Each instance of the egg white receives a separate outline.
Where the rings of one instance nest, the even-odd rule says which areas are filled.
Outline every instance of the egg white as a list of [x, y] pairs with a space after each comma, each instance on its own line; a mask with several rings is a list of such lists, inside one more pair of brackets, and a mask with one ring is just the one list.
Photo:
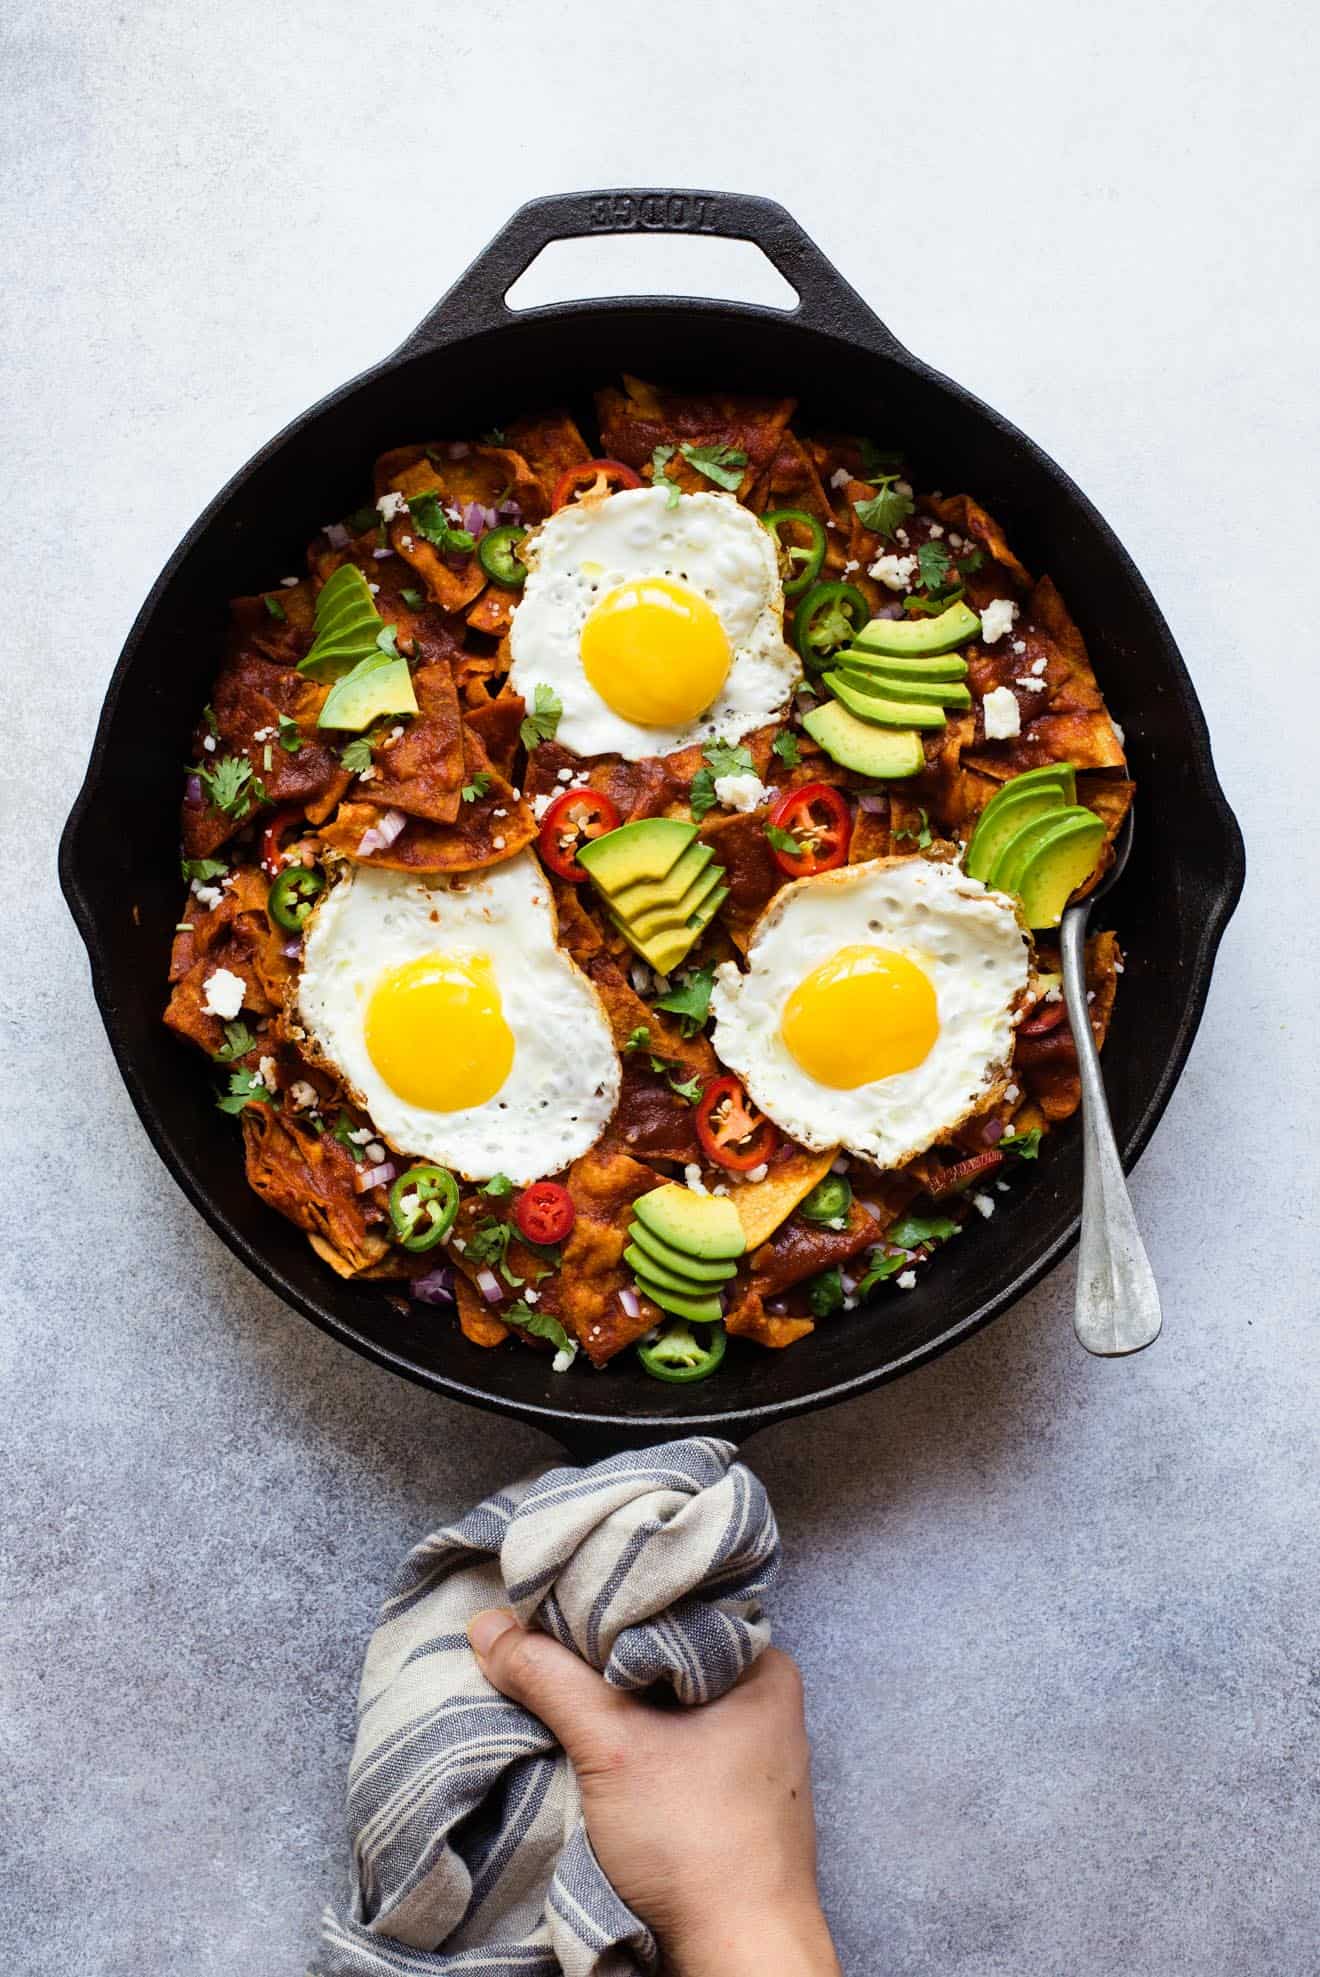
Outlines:
[[[309, 924], [297, 997], [299, 1018], [321, 1055], [339, 1070], [380, 1135], [394, 1150], [448, 1167], [470, 1181], [502, 1173], [520, 1186], [562, 1169], [593, 1145], [617, 1106], [622, 1074], [610, 1027], [596, 990], [556, 942], [556, 919], [548, 882], [530, 855], [523, 854], [460, 881], [432, 881], [357, 864], [319, 904]], [[500, 1091], [482, 1104], [448, 1113], [410, 1105], [382, 1080], [367, 1050], [363, 1027], [373, 991], [381, 978], [400, 965], [435, 953], [487, 955], [491, 961], [505, 1020], [516, 1039], [513, 1065]]]
[[[1006, 1070], [1020, 996], [1028, 982], [1030, 942], [1012, 901], [946, 863], [909, 856], [875, 860], [797, 881], [780, 891], [756, 924], [747, 949], [745, 974], [733, 962], [721, 965], [712, 996], [714, 1047], [721, 1060], [738, 1073], [755, 1104], [782, 1129], [807, 1147], [822, 1150], [839, 1144], [885, 1168], [897, 1167], [938, 1141], [984, 1101]], [[785, 1004], [804, 977], [844, 946], [877, 945], [902, 953], [922, 969], [935, 990], [940, 1031], [924, 1062], [907, 1071], [843, 1090], [814, 1080], [790, 1053], [779, 1032]]]
[[[620, 491], [601, 500], [573, 503], [552, 514], [523, 547], [530, 569], [510, 630], [510, 686], [531, 704], [538, 683], [553, 688], [563, 706], [556, 739], [580, 756], [610, 753], [632, 761], [717, 737], [731, 743], [780, 715], [801, 675], [800, 662], [783, 638], [783, 596], [773, 540], [755, 516], [728, 493], [682, 495], [671, 507], [663, 486]], [[586, 678], [580, 655], [581, 632], [589, 614], [609, 593], [628, 580], [668, 576], [702, 596], [717, 615], [730, 644], [732, 660], [724, 685], [709, 709], [692, 721], [665, 728], [634, 724], [608, 706]]]

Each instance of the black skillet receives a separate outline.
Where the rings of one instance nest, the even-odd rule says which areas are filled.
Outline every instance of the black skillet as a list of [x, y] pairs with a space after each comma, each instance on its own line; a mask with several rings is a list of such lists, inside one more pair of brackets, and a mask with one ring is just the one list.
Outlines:
[[[870, 1307], [829, 1321], [797, 1348], [772, 1354], [736, 1344], [709, 1385], [669, 1388], [649, 1380], [629, 1352], [603, 1373], [552, 1374], [548, 1358], [524, 1349], [477, 1350], [446, 1314], [415, 1306], [402, 1315], [378, 1288], [341, 1282], [313, 1255], [304, 1238], [247, 1189], [235, 1123], [215, 1110], [213, 1077], [160, 1023], [167, 952], [180, 901], [177, 849], [181, 764], [220, 657], [228, 601], [298, 568], [314, 530], [359, 504], [377, 453], [418, 436], [470, 433], [526, 410], [567, 402], [589, 421], [592, 388], [625, 370], [672, 385], [789, 392], [800, 399], [799, 422], [861, 430], [909, 449], [924, 487], [973, 491], [1002, 522], [1027, 566], [1053, 575], [1088, 641], [1111, 708], [1125, 730], [1143, 820], [1124, 879], [1105, 905], [1129, 955], [1104, 1063], [1117, 1140], [1130, 1168], [1163, 1113], [1198, 1028], [1218, 942], [1244, 882], [1242, 838], [1215, 776], [1204, 720], [1184, 664], [1150, 592], [1114, 534], [1068, 476], [1009, 422], [909, 354], [780, 205], [748, 195], [662, 190], [563, 194], [524, 205], [395, 355], [306, 412], [253, 458], [189, 530], [137, 617], [107, 694], [87, 774], [61, 840], [61, 884], [89, 952], [96, 998], [128, 1090], [160, 1156], [216, 1232], [274, 1291], [360, 1353], [453, 1397], [537, 1424], [581, 1452], [702, 1429], [740, 1439], [760, 1426], [859, 1394], [932, 1358], [1004, 1310], [1066, 1253], [1077, 1238], [1081, 1192], [1080, 1138], [1074, 1122], [1053, 1136], [1036, 1166], [1021, 1164], [992, 1221], [969, 1228], [906, 1295], [887, 1287]], [[699, 234], [754, 242], [801, 297], [793, 311], [691, 298], [617, 298], [511, 312], [505, 293], [543, 248], [562, 238], [635, 231]]]

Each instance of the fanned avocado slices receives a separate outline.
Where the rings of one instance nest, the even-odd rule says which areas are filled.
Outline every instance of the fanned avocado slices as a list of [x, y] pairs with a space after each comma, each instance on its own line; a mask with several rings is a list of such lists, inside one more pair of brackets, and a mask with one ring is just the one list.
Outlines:
[[362, 571], [354, 564], [344, 564], [335, 570], [318, 594], [315, 605], [314, 636], [312, 647], [299, 663], [298, 671], [318, 680], [338, 680], [372, 656], [384, 625]]

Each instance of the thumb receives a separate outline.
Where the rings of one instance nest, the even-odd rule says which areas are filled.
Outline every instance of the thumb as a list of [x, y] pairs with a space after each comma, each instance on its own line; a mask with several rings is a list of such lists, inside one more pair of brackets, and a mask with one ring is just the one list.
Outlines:
[[589, 1764], [602, 1741], [617, 1728], [619, 1716], [631, 1708], [631, 1699], [611, 1687], [572, 1651], [542, 1633], [524, 1630], [510, 1611], [492, 1608], [476, 1614], [469, 1624], [468, 1635], [483, 1676], [502, 1694], [525, 1707], [544, 1722], [579, 1769]]

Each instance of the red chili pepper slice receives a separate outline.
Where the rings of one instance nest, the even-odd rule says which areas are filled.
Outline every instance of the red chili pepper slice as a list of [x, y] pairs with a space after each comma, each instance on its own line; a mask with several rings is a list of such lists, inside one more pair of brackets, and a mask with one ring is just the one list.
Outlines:
[[260, 862], [263, 870], [269, 878], [274, 879], [282, 868], [283, 838], [296, 826], [304, 826], [304, 813], [300, 805], [279, 806], [273, 813], [262, 835]]
[[1054, 1030], [1066, 1017], [1066, 1006], [1061, 999], [1056, 1001], [1038, 1003], [1019, 1025], [1019, 1035], [1026, 1037], [1044, 1036]]
[[732, 1171], [747, 1172], [767, 1161], [778, 1145], [778, 1129], [750, 1104], [738, 1079], [732, 1076], [723, 1076], [707, 1084], [697, 1105], [695, 1119], [697, 1136], [703, 1150], [710, 1159]]
[[640, 488], [644, 483], [634, 470], [618, 460], [604, 457], [590, 460], [568, 469], [557, 482], [552, 499], [552, 508], [557, 511], [582, 493], [604, 494], [626, 488]]
[[772, 828], [790, 833], [803, 848], [798, 856], [773, 846], [771, 851], [781, 871], [793, 878], [810, 876], [839, 867], [847, 861], [852, 829], [851, 813], [843, 796], [831, 785], [817, 782], [784, 791], [771, 808], [768, 821]]
[[512, 1208], [512, 1219], [520, 1234], [529, 1242], [540, 1245], [552, 1245], [563, 1241], [571, 1231], [576, 1218], [575, 1206], [567, 1189], [554, 1181], [543, 1180], [534, 1183], [519, 1195]]
[[574, 884], [581, 884], [588, 876], [576, 857], [582, 842], [604, 835], [618, 827], [621, 819], [617, 808], [608, 796], [589, 788], [564, 789], [551, 803], [541, 823], [538, 848], [542, 860], [557, 876]]

